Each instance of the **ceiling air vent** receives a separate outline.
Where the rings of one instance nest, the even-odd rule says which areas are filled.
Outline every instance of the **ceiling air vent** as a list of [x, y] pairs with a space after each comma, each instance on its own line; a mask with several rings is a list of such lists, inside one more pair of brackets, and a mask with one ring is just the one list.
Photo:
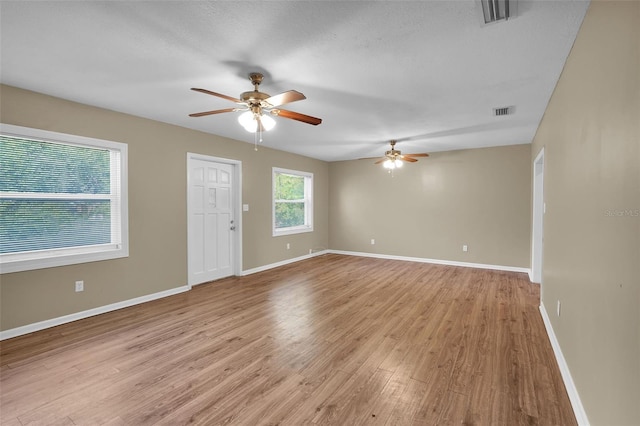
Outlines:
[[478, 0], [481, 6], [483, 18], [483, 22], [487, 24], [500, 21], [505, 21], [514, 16], [516, 11], [517, 0]]
[[513, 110], [513, 107], [501, 107], [499, 108], [495, 108], [493, 109], [494, 113], [494, 116], [503, 116], [512, 114]]

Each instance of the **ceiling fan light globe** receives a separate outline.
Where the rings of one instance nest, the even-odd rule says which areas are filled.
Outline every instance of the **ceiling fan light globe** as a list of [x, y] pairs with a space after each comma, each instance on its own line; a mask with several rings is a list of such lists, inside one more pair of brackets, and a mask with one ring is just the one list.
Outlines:
[[268, 115], [263, 114], [261, 117], [261, 121], [264, 129], [265, 131], [269, 131], [275, 127], [276, 122], [273, 118]]
[[257, 129], [257, 122], [252, 111], [247, 111], [238, 116], [238, 122], [244, 127], [246, 131], [250, 132], [255, 133]]
[[[257, 132], [258, 128], [258, 124], [257, 117], [252, 111], [247, 111], [238, 116], [238, 122], [244, 127], [246, 131], [253, 133]], [[266, 131], [273, 129], [276, 123], [272, 117], [262, 114], [264, 115], [260, 115], [260, 120], [262, 123], [263, 129]]]
[[397, 168], [401, 168], [403, 164], [401, 160], [397, 159], [395, 161], [394, 159], [395, 167]]

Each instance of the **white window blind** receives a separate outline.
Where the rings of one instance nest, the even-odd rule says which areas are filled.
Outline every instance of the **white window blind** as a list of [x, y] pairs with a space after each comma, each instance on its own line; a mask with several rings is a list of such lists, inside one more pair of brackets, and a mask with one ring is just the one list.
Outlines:
[[12, 126], [2, 125], [0, 133], [0, 262], [3, 272], [10, 272], [128, 256], [126, 185], [126, 144]]

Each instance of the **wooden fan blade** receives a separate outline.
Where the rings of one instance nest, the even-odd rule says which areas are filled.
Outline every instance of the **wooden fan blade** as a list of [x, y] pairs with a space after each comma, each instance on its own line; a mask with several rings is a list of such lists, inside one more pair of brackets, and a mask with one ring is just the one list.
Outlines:
[[299, 92], [294, 90], [289, 90], [291, 91], [284, 92], [270, 97], [265, 100], [268, 103], [273, 106], [277, 106], [301, 100], [306, 99], [305, 95]]
[[415, 154], [404, 154], [405, 157], [427, 157], [430, 155], [426, 153], [417, 153]]
[[278, 116], [295, 120], [314, 125], [320, 124], [323, 121], [319, 118], [318, 118], [303, 114], [287, 110], [277, 109], [273, 109], [272, 113]]
[[191, 90], [197, 91], [202, 93], [211, 95], [225, 99], [229, 100], [236, 103], [243, 103], [240, 99], [234, 98], [233, 97], [203, 89], [199, 88], [191, 88]]
[[215, 110], [202, 112], [189, 114], [190, 117], [198, 117], [216, 114], [223, 113], [232, 112], [236, 111], [236, 108], [227, 108], [225, 109]]
[[402, 155], [397, 158], [401, 159], [402, 161], [409, 162], [416, 162], [419, 160], [411, 158], [406, 156], [407, 155]]
[[384, 157], [380, 159], [373, 164], [379, 164], [387, 160], [387, 159], [388, 158]]

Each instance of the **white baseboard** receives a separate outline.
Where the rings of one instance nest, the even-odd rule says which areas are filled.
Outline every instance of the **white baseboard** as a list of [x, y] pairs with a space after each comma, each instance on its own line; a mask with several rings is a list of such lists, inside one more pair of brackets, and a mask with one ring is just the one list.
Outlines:
[[123, 301], [91, 309], [76, 313], [31, 324], [7, 330], [0, 332], [0, 341], [19, 336], [49, 328], [89, 317], [135, 305], [177, 294], [190, 290], [190, 286], [183, 286], [168, 290]]
[[323, 250], [316, 252], [294, 258], [288, 259], [278, 262], [242, 271], [241, 276], [245, 276], [275, 268], [303, 260], [311, 258], [325, 254], [329, 252], [328, 250]]
[[388, 255], [372, 253], [335, 250], [327, 250], [326, 253], [340, 254], [345, 255], [386, 259], [407, 261], [423, 263], [441, 264], [443, 265], [467, 267], [484, 269], [488, 269], [513, 272], [530, 273], [530, 268], [506, 266], [453, 261], [435, 259]]
[[590, 424], [577, 390], [573, 381], [571, 374], [556, 337], [549, 317], [542, 301], [539, 308], [550, 341], [570, 400], [577, 421], [580, 426], [589, 426]]

